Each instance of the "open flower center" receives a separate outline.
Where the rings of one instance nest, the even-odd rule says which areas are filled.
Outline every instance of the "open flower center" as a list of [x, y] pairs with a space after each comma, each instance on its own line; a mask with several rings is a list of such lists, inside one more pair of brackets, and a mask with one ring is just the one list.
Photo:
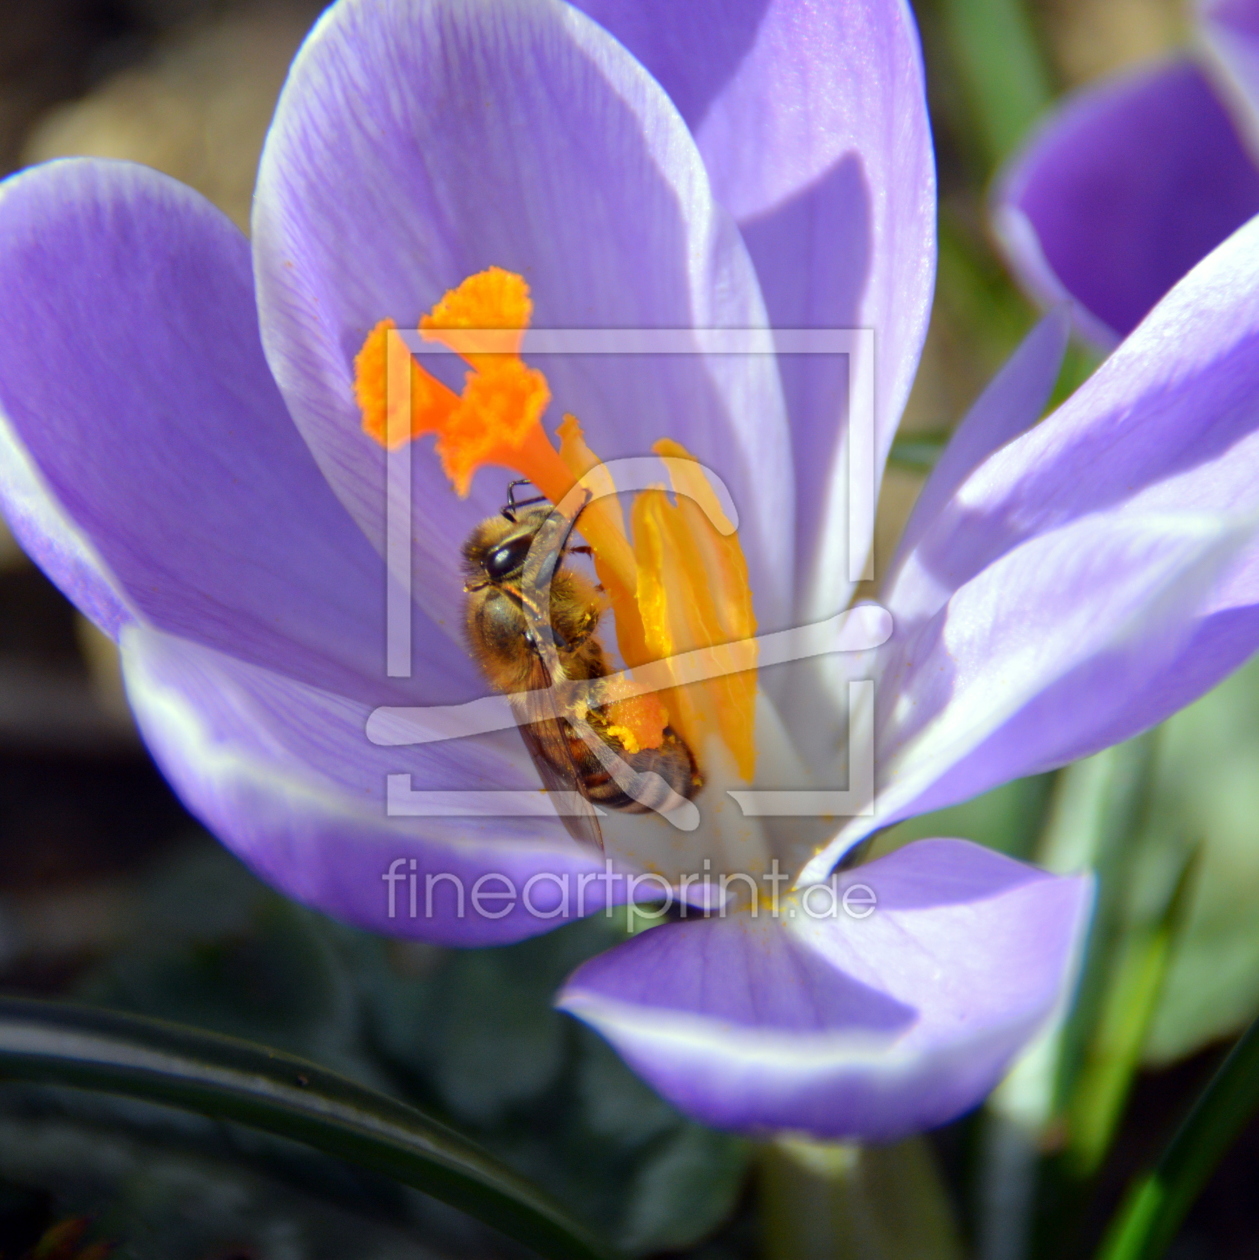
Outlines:
[[[745, 558], [705, 471], [678, 442], [662, 438], [652, 449], [667, 462], [673, 495], [662, 485], [637, 493], [629, 510], [629, 526], [617, 495], [596, 494], [581, 512], [577, 527], [589, 544], [614, 617], [619, 651], [630, 669], [739, 642], [732, 673], [729, 648], [712, 670], [692, 667], [687, 673], [714, 675], [657, 691], [630, 688], [608, 711], [613, 730], [629, 752], [660, 746], [665, 727], [672, 724], [700, 760], [716, 740], [730, 752], [741, 778], [751, 780], [755, 766], [756, 652], [751, 640], [756, 626]], [[521, 276], [493, 266], [464, 280], [419, 321], [420, 336], [457, 352], [470, 367], [458, 394], [413, 360], [391, 320], [382, 320], [368, 335], [355, 361], [355, 389], [365, 434], [390, 450], [430, 432], [436, 436], [435, 451], [456, 492], [465, 498], [478, 468], [499, 465], [526, 478], [555, 504], [580, 480], [590, 487], [613, 475], [589, 447], [577, 418], [566, 414], [552, 441], [541, 422], [552, 395], [545, 374], [522, 361], [520, 351], [533, 311], [528, 286]]]

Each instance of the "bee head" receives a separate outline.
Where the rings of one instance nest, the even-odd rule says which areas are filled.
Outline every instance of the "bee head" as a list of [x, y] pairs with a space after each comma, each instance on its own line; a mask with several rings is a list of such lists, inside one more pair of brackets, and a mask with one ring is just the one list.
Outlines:
[[535, 507], [522, 512], [516, 517], [498, 516], [484, 521], [474, 530], [463, 549], [468, 588], [487, 583], [497, 585], [510, 580], [523, 567], [538, 530], [549, 514], [549, 507]]

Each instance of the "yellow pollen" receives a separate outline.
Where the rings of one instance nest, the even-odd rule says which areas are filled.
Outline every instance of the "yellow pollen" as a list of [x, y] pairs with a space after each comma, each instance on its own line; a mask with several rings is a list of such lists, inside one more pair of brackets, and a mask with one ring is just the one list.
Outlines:
[[[653, 449], [669, 463], [676, 503], [662, 488], [640, 493], [633, 504], [629, 532], [617, 496], [599, 492], [613, 485], [610, 474], [587, 444], [577, 418], [566, 414], [553, 444], [541, 422], [552, 396], [544, 374], [521, 361], [520, 351], [533, 308], [524, 278], [493, 266], [451, 289], [419, 322], [420, 336], [456, 351], [470, 366], [458, 395], [417, 363], [391, 320], [383, 320], [369, 333], [355, 361], [355, 390], [365, 434], [390, 450], [426, 433], [436, 435], [435, 452], [459, 496], [466, 497], [477, 469], [492, 464], [523, 475], [555, 504], [580, 480], [595, 494], [580, 516], [579, 529], [592, 548], [596, 570], [609, 599], [621, 655], [630, 669], [682, 653], [705, 651], [753, 637], [756, 626], [745, 560], [736, 533], [722, 534], [711, 521], [724, 522], [717, 499], [700, 465], [676, 442], [660, 441]], [[636, 692], [631, 684], [609, 695], [601, 726], [630, 752], [661, 746], [666, 726], [674, 726], [698, 757], [714, 737], [727, 746], [743, 779], [751, 779], [755, 764], [756, 651], [750, 644], [721, 653], [723, 664], [734, 650], [738, 672], [657, 692]]]
[[[756, 647], [751, 641], [756, 625], [746, 563], [736, 533], [720, 534], [712, 520], [730, 527], [700, 466], [679, 443], [666, 440], [655, 444], [655, 453], [670, 460], [670, 476], [677, 495], [675, 504], [661, 488], [640, 493], [633, 506], [633, 538], [638, 567], [637, 601], [645, 634], [646, 660], [664, 659], [700, 650], [725, 663], [733, 650], [738, 672], [723, 672], [707, 680], [673, 689], [665, 695], [674, 724], [694, 751], [702, 749], [711, 737], [718, 737], [732, 753], [741, 777], [750, 781], [755, 768]], [[712, 648], [734, 644], [719, 656]], [[631, 667], [642, 662], [626, 657]]]

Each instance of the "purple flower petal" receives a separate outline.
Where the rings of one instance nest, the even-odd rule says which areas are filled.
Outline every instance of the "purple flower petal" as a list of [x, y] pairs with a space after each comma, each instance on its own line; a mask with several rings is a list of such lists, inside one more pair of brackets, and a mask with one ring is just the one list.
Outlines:
[[1259, 7], [1251, 0], [1200, 0], [1198, 7], [1198, 30], [1201, 46], [1209, 59], [1209, 68], [1215, 72], [1226, 102], [1230, 105], [1239, 128], [1253, 154], [1259, 141]]
[[[895, 819], [962, 800], [1008, 780], [1059, 765], [1114, 741], [1094, 742], [1095, 733], [1137, 718], [1129, 704], [1154, 681], [1171, 676], [1216, 596], [1222, 577], [1243, 549], [1253, 546], [1254, 526], [1229, 528], [1224, 518], [1190, 513], [1140, 516], [1102, 512], [1028, 541], [958, 589], [937, 616], [897, 641], [880, 679], [879, 827]], [[1150, 723], [1134, 720], [1120, 739]], [[1157, 720], [1188, 700], [1167, 704]]]
[[826, 1137], [886, 1141], [946, 1122], [980, 1102], [1063, 996], [1090, 898], [1087, 879], [1053, 877], [961, 840], [927, 840], [842, 875], [836, 887], [859, 913], [828, 915], [832, 897], [823, 885], [790, 917], [738, 915], [658, 927], [583, 965], [568, 981], [558, 1004], [596, 1027], [638, 1072], [684, 1112], [714, 1126], [752, 1132], [795, 1130]]
[[1244, 518], [1259, 509], [1259, 416], [1251, 403], [1259, 391], [1259, 224], [1245, 226], [1185, 277], [1139, 328], [1060, 409], [1021, 437], [998, 450], [971, 475], [919, 542], [912, 560], [946, 592], [954, 591], [1010, 549], [1035, 536], [1096, 512], [1228, 512]]
[[[35, 168], [8, 180], [0, 197], [0, 402], [14, 449], [8, 469], [33, 468], [45, 506], [11, 482], [9, 508], [27, 544], [80, 604], [112, 631], [134, 613], [155, 625], [319, 686], [377, 704], [398, 693], [457, 700], [481, 690], [467, 656], [437, 634], [417, 635], [422, 647], [414, 688], [386, 687], [381, 564], [332, 495], [287, 415], [260, 351], [247, 243], [236, 228], [199, 195], [150, 169], [129, 164], [78, 159]], [[67, 560], [66, 521], [96, 558], [88, 568]]]
[[85, 535], [58, 504], [0, 410], [0, 508], [12, 532], [25, 551], [93, 622], [114, 638], [133, 617], [126, 598]]
[[[755, 262], [771, 320], [779, 328], [875, 328], [877, 340], [875, 397], [880, 468], [915, 373], [931, 303], [935, 252], [935, 178], [918, 38], [907, 6], [861, 0], [808, 4], [790, 0], [580, 0], [580, 6], [621, 40], [664, 86], [696, 136], [716, 197], [737, 217]], [[830, 615], [845, 603], [847, 519], [842, 405], [849, 364], [811, 356], [783, 361], [797, 480], [797, 558], [804, 617]]]
[[1051, 117], [999, 181], [994, 211], [996, 227], [1012, 267], [1029, 290], [1045, 303], [1073, 299], [1081, 332], [1106, 348], [1130, 332], [1181, 276], [1259, 210], [1259, 172], [1244, 149], [1233, 124], [1202, 70], [1189, 59], [1179, 59], [1080, 93]]
[[1232, 34], [1259, 38], [1259, 8], [1253, 0], [1200, 0], [1196, 10], [1203, 26], [1215, 25], [1228, 29]]
[[[967, 797], [998, 783], [1084, 756], [1160, 721], [1220, 680], [1259, 646], [1259, 547], [1253, 539], [1259, 492], [1259, 225], [1245, 226], [1190, 273], [1079, 391], [1053, 415], [994, 453], [965, 481], [907, 559], [890, 606], [899, 630], [882, 655], [878, 823]], [[809, 867], [812, 878], [870, 827], [858, 819]]]
[[[352, 360], [370, 327], [386, 316], [406, 328], [463, 278], [492, 264], [522, 273], [531, 285], [538, 328], [765, 326], [757, 280], [735, 226], [714, 203], [696, 146], [657, 84], [601, 28], [558, 0], [509, 0], [491, 5], [452, 0], [346, 0], [327, 13], [295, 62], [263, 156], [254, 219], [257, 275], [268, 356], [295, 418], [334, 488], [377, 547], [383, 539], [383, 452], [362, 434], [351, 390]], [[791, 538], [779, 523], [794, 516], [789, 442], [776, 367], [769, 355], [714, 361], [683, 354], [664, 357], [565, 355], [536, 360], [550, 377], [556, 408], [576, 413], [601, 459], [647, 454], [655, 439], [672, 435], [724, 477], [738, 507], [761, 623], [781, 625], [790, 602]], [[456, 634], [461, 597], [457, 546], [478, 519], [499, 509], [509, 474], [490, 469], [478, 475], [468, 502], [458, 502], [423, 442], [415, 459], [417, 598]]]
[[897, 604], [897, 575], [907, 557], [940, 516], [961, 484], [991, 453], [1033, 425], [1044, 409], [1058, 377], [1069, 334], [1068, 315], [1062, 306], [1044, 317], [992, 380], [955, 431], [919, 495], [898, 544], [898, 554], [889, 568], [888, 600]]
[[[387, 818], [384, 796], [387, 774], [410, 773], [412, 789], [536, 789], [537, 779], [514, 730], [498, 741], [462, 741], [417, 749], [375, 748], [363, 734], [369, 708], [193, 643], [139, 626], [129, 626], [121, 638], [128, 694], [147, 742], [163, 770], [193, 811], [259, 875], [291, 897], [371, 930], [458, 945], [500, 944], [550, 930], [560, 923], [603, 908], [609, 884], [591, 877], [605, 868], [571, 841], [556, 819]], [[392, 894], [383, 876], [399, 858]], [[493, 895], [510, 887], [517, 893], [510, 905]], [[416, 879], [415, 913], [411, 913], [410, 875]], [[479, 903], [473, 897], [478, 879], [486, 879]], [[557, 899], [567, 886], [567, 908]]]

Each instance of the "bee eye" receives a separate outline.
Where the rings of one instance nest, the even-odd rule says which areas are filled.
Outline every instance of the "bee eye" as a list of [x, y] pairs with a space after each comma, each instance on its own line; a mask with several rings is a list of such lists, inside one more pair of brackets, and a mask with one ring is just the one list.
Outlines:
[[491, 580], [501, 581], [523, 565], [533, 541], [532, 535], [523, 535], [512, 539], [490, 552], [484, 562], [484, 569]]

